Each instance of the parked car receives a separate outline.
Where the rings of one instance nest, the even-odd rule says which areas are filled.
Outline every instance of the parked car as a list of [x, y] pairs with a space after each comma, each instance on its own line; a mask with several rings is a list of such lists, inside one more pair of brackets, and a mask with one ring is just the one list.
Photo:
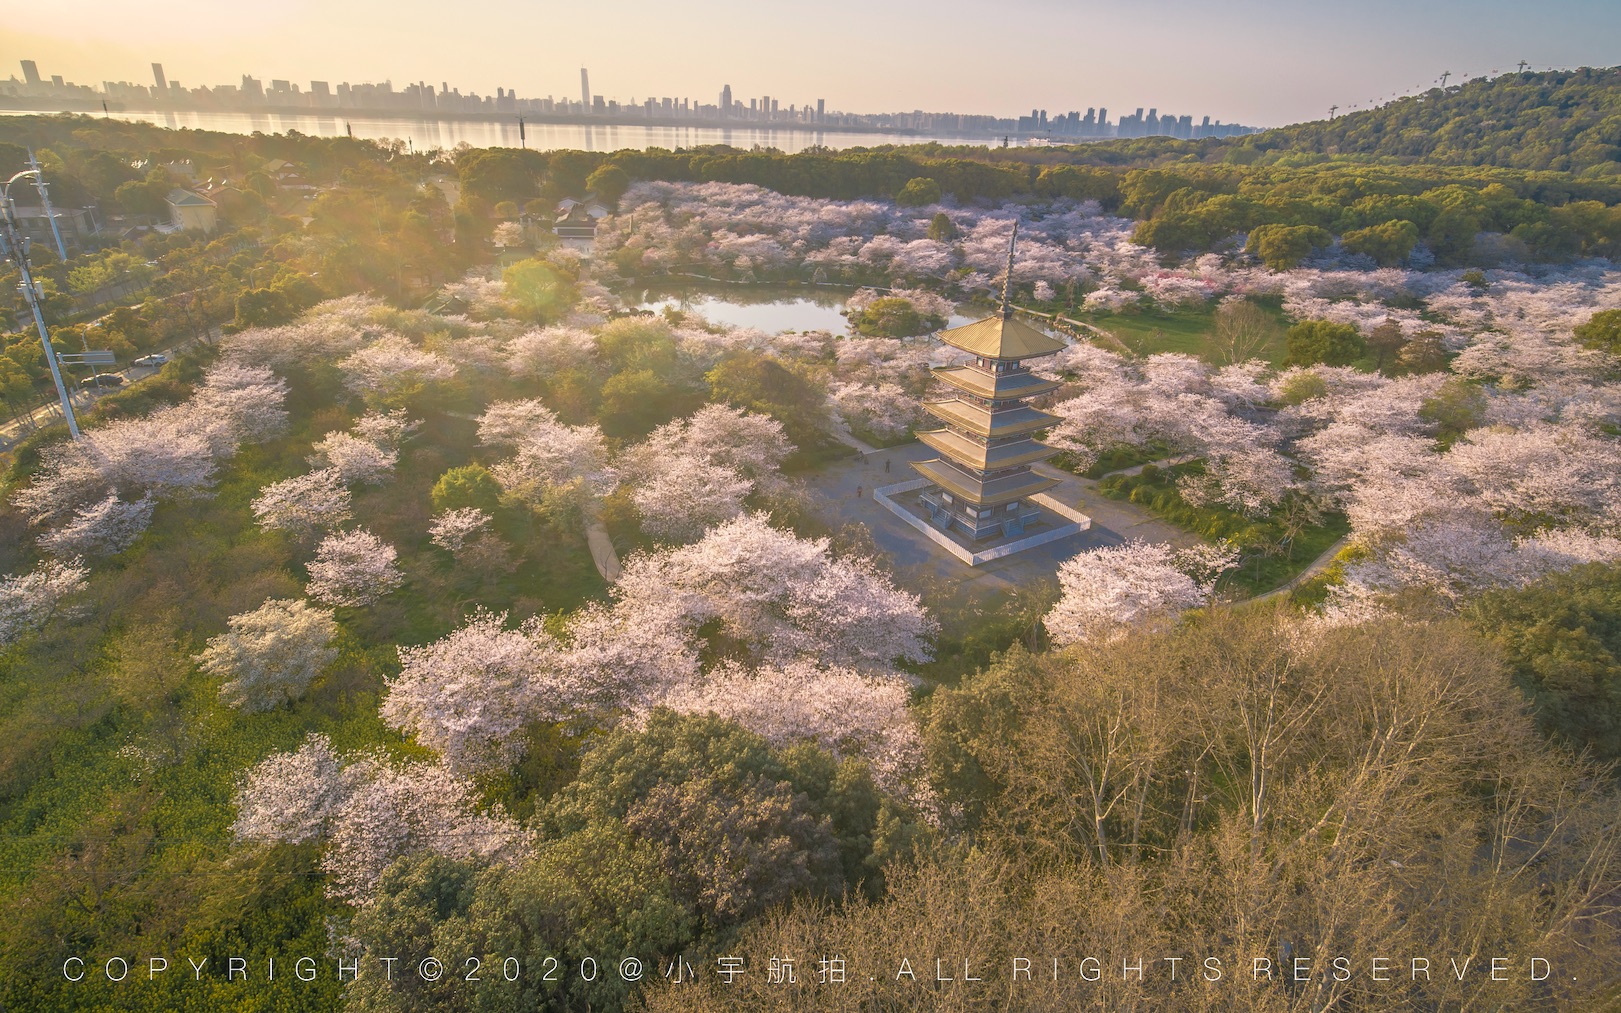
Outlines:
[[153, 353], [136, 359], [131, 363], [135, 366], [157, 368], [167, 363], [168, 357], [161, 353]]
[[103, 373], [98, 376], [86, 377], [80, 381], [80, 386], [92, 390], [96, 389], [99, 383], [102, 388], [121, 386], [124, 382], [124, 378], [117, 374]]

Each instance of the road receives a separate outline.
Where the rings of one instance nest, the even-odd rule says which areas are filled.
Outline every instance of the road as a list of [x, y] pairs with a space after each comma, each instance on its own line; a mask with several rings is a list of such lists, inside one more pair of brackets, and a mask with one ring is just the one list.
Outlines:
[[[64, 381], [69, 384], [75, 412], [81, 414], [90, 410], [100, 396], [129, 388], [160, 373], [162, 367], [144, 367], [128, 366], [121, 370], [99, 370], [101, 377], [117, 376], [124, 381], [121, 385], [109, 388], [100, 394], [79, 385], [84, 376], [71, 376], [64, 370]], [[7, 450], [34, 432], [37, 428], [61, 422], [62, 416], [58, 401], [54, 398], [36, 406], [29, 412], [18, 418], [12, 418], [0, 423], [0, 451]], [[180, 351], [203, 340], [212, 345], [220, 339], [219, 328], [212, 328], [206, 339], [186, 338], [156, 351], [172, 357]]]

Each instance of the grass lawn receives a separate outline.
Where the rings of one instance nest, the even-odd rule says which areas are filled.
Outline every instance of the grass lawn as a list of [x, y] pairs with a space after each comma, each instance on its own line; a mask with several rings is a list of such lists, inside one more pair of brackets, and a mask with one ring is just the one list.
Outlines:
[[1105, 495], [1142, 505], [1157, 516], [1210, 540], [1228, 538], [1240, 547], [1244, 554], [1241, 566], [1223, 577], [1219, 588], [1253, 596], [1278, 588], [1306, 569], [1322, 553], [1349, 532], [1349, 521], [1341, 514], [1325, 515], [1321, 524], [1298, 530], [1289, 542], [1285, 542], [1287, 529], [1276, 511], [1267, 517], [1251, 518], [1220, 506], [1194, 506], [1181, 497], [1175, 479], [1203, 469], [1202, 461], [1162, 469], [1150, 466], [1136, 476], [1116, 476], [1103, 480], [1098, 487]]
[[1099, 479], [1112, 472], [1150, 463], [1171, 456], [1171, 449], [1163, 444], [1155, 444], [1145, 447], [1126, 446], [1115, 448], [1099, 455], [1095, 463], [1084, 469], [1079, 469], [1074, 456], [1061, 452], [1050, 460], [1054, 466], [1089, 479]]
[[[1132, 313], [1078, 317], [1112, 334], [1124, 345], [1140, 356], [1164, 353], [1181, 353], [1195, 356], [1217, 365], [1223, 364], [1223, 353], [1212, 344], [1210, 335], [1215, 323], [1214, 303], [1203, 307], [1163, 311], [1157, 308]], [[1284, 334], [1290, 322], [1283, 314], [1277, 299], [1256, 300], [1277, 321], [1278, 327], [1272, 339], [1254, 354], [1275, 366], [1281, 365], [1287, 354]]]

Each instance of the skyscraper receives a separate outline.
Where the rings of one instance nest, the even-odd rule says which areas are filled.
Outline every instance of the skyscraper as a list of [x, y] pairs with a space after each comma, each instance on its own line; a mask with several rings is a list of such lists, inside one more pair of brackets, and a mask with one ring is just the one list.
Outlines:
[[21, 60], [21, 66], [25, 81], [29, 86], [37, 86], [41, 84], [41, 78], [37, 68], [36, 62], [32, 60]]
[[582, 67], [580, 72], [581, 88], [581, 99], [582, 105], [587, 109], [591, 108], [592, 101], [588, 79], [588, 73], [586, 68]]
[[723, 86], [720, 97], [720, 107], [722, 117], [730, 116], [732, 107], [732, 92], [729, 84]]
[[168, 87], [162, 64], [154, 62], [151, 66], [157, 91], [161, 93], [166, 91]]

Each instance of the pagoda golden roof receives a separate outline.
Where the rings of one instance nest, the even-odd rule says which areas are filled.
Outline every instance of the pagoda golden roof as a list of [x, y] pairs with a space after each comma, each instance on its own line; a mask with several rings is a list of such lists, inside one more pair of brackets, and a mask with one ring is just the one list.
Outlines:
[[988, 472], [1026, 466], [1055, 455], [1059, 451], [1028, 439], [1024, 439], [996, 444], [989, 444], [965, 436], [951, 429], [940, 429], [917, 432], [919, 440], [965, 468]]
[[958, 399], [952, 399], [922, 401], [922, 407], [931, 414], [950, 425], [984, 439], [996, 439], [1025, 435], [1047, 428], [1061, 421], [1059, 417], [1024, 405], [996, 412]]
[[937, 379], [977, 397], [994, 400], [1030, 397], [1051, 392], [1061, 386], [1060, 382], [1045, 379], [1024, 371], [996, 374], [989, 373], [974, 366], [960, 365], [933, 368], [932, 372]]
[[931, 482], [967, 503], [979, 507], [994, 507], [1032, 496], [1057, 486], [1059, 481], [1024, 470], [1009, 475], [987, 478], [967, 473], [943, 460], [936, 459], [912, 463], [912, 467]]
[[1038, 357], [1056, 353], [1066, 347], [1065, 342], [1011, 316], [997, 315], [940, 332], [938, 336], [944, 343], [981, 357], [1013, 360]]

